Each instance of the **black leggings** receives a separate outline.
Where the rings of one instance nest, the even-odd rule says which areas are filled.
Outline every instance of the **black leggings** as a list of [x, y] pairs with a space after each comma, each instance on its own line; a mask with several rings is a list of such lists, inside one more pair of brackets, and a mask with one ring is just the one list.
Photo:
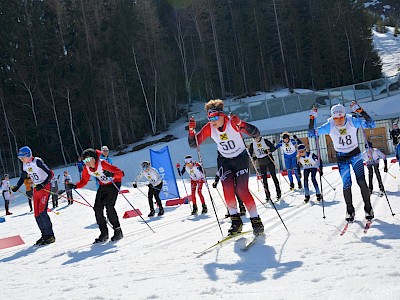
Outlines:
[[155, 186], [149, 185], [148, 196], [149, 205], [151, 210], [154, 210], [153, 197], [153, 195], [156, 200], [156, 202], [159, 208], [163, 208], [161, 200], [159, 196], [160, 193], [163, 185], [162, 181], [159, 185]]

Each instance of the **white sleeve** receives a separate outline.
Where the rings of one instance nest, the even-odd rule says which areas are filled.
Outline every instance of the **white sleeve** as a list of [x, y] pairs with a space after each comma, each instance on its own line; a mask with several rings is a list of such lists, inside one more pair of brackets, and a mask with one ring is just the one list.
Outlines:
[[378, 157], [385, 160], [386, 159], [386, 155], [383, 153], [378, 149], [376, 149], [376, 150]]
[[143, 176], [143, 171], [141, 171], [137, 176], [135, 179], [135, 183], [137, 183], [137, 181], [139, 181]]

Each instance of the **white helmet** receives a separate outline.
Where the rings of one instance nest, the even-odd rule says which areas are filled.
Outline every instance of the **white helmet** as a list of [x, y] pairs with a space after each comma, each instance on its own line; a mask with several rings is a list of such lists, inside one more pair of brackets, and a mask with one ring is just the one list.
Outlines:
[[331, 109], [331, 116], [334, 118], [344, 117], [346, 115], [346, 111], [344, 106], [341, 104], [336, 104], [338, 105], [334, 105]]
[[144, 171], [145, 170], [152, 165], [150, 163], [149, 161], [144, 161], [141, 163], [141, 167]]
[[187, 155], [186, 157], [185, 155], [185, 164], [193, 163], [194, 161], [191, 155]]

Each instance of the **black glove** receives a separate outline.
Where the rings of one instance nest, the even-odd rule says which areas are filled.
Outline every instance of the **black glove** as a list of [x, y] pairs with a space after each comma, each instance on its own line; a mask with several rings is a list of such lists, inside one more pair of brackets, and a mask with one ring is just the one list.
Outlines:
[[321, 176], [323, 176], [323, 168], [321, 167], [320, 166], [319, 171]]
[[177, 168], [178, 173], [180, 177], [182, 176], [181, 172], [179, 168]]
[[67, 185], [69, 189], [76, 189], [76, 184], [70, 183], [67, 184]]
[[103, 174], [107, 177], [114, 177], [114, 173], [110, 171], [106, 170], [103, 170]]
[[150, 188], [154, 186], [150, 183], [146, 185]]
[[297, 140], [298, 139], [296, 135], [293, 135], [293, 138]]
[[387, 166], [384, 166], [384, 172], [387, 173], [388, 171], [388, 170]]
[[137, 183], [133, 183], [132, 186], [135, 188], [137, 188]]
[[19, 188], [16, 186], [12, 186], [11, 188], [12, 192], [17, 192]]
[[44, 188], [44, 185], [42, 184], [37, 184], [39, 185], [35, 185], [36, 191], [39, 191]]
[[217, 188], [217, 186], [218, 182], [213, 182], [212, 185], [213, 188]]

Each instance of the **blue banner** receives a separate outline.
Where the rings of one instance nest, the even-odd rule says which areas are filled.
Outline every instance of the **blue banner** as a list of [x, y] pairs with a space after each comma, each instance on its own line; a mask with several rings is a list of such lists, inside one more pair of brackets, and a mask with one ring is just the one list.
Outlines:
[[160, 194], [160, 199], [165, 200], [175, 198], [180, 198], [179, 192], [176, 181], [174, 170], [171, 159], [168, 146], [156, 151], [151, 149], [150, 148], [150, 153], [151, 165], [158, 171], [160, 175], [163, 180], [163, 185], [162, 190]]

